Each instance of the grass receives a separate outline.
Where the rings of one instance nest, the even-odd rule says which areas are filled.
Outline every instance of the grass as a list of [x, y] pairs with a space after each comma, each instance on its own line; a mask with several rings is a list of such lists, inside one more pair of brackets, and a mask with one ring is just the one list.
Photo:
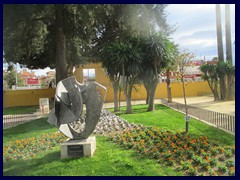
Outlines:
[[[58, 146], [50, 150], [36, 154], [36, 156], [32, 158], [26, 158], [18, 160], [12, 160], [4, 162], [3, 169], [3, 176], [33, 176], [37, 175], [46, 176], [59, 176], [63, 175], [70, 176], [96, 176], [100, 175], [111, 176], [160, 176], [169, 175], [178, 176], [183, 175], [179, 172], [176, 172], [169, 167], [163, 167], [153, 160], [146, 158], [131, 150], [125, 150], [119, 145], [108, 140], [107, 137], [97, 136], [97, 147], [94, 155], [91, 159], [86, 157], [77, 159], [60, 159], [60, 147]], [[4, 145], [8, 145], [10, 142], [22, 139], [22, 138], [37, 137], [45, 133], [57, 132], [56, 128], [48, 124], [46, 117], [41, 119], [26, 123], [3, 131]]]
[[[184, 175], [182, 172], [178, 172], [172, 167], [165, 166], [157, 162], [142, 155], [131, 149], [125, 149], [119, 144], [109, 141], [107, 137], [101, 136], [97, 136], [97, 148], [93, 157], [89, 158], [87, 157], [75, 159], [60, 159], [60, 147], [57, 146], [50, 150], [36, 153], [36, 156], [29, 158], [25, 158], [17, 160], [11, 160], [3, 162], [3, 176], [36, 176], [38, 175], [43, 176], [92, 176], [106, 175], [105, 176], [169, 176], [180, 176]], [[142, 124], [148, 126], [157, 126], [164, 130], [169, 130], [173, 132], [180, 132], [185, 130], [185, 126], [184, 115], [171, 109], [161, 105], [156, 105], [156, 111], [152, 112], [146, 112], [147, 106], [145, 105], [138, 105], [133, 107], [134, 114], [123, 114], [125, 108], [122, 108], [123, 112], [117, 113], [123, 118], [132, 123]], [[56, 127], [52, 126], [47, 123], [47, 118], [43, 118], [8, 129], [3, 130], [3, 141], [5, 146], [14, 141], [26, 138], [37, 137], [47, 133], [52, 133], [57, 131]], [[223, 146], [236, 144], [234, 136], [198, 121], [193, 119], [191, 119], [189, 126], [189, 135], [197, 137], [203, 136], [207, 136], [210, 142], [215, 142]]]
[[18, 126], [12, 128], [6, 129], [3, 130], [3, 142], [13, 141], [21, 139], [26, 138], [36, 137], [40, 135], [44, 132], [45, 133], [49, 133], [57, 131], [55, 127], [50, 125], [47, 121], [47, 118], [41, 118], [33, 121], [18, 125]]
[[60, 148], [58, 147], [54, 148], [54, 149], [38, 155], [36, 158], [28, 159], [24, 160], [10, 161], [4, 163], [4, 170], [3, 172], [4, 176], [15, 176], [13, 175], [22, 176], [87, 176], [94, 176], [98, 175], [111, 176], [118, 176], [122, 175], [127, 176], [143, 176], [141, 175], [149, 176], [172, 175], [181, 175], [181, 173], [175, 172], [168, 167], [162, 168], [160, 164], [156, 164], [153, 160], [145, 158], [141, 158], [137, 153], [131, 150], [126, 150], [122, 148], [118, 145], [110, 142], [106, 140], [106, 137], [97, 136], [97, 148], [93, 157], [91, 158], [86, 157], [77, 159], [60, 159]]
[[[116, 113], [115, 113], [131, 123], [142, 124], [146, 126], [155, 126], [159, 127], [163, 130], [166, 130], [174, 132], [181, 132], [185, 131], [185, 125], [184, 114], [175, 111], [163, 105], [157, 104], [155, 106], [155, 111], [151, 112], [146, 112], [147, 108], [147, 105], [139, 105], [133, 106], [133, 114], [125, 114], [126, 107], [121, 107], [121, 111]], [[231, 145], [235, 144], [235, 136], [232, 135], [214, 127], [208, 125], [202, 122], [195, 119], [191, 118], [189, 125], [189, 135], [196, 137], [203, 136], [207, 136], [212, 143], [217, 143], [220, 145]], [[109, 110], [113, 112], [113, 109]]]
[[39, 107], [40, 106], [29, 106], [25, 107], [16, 107], [4, 108], [3, 113], [5, 115], [20, 114], [27, 114], [36, 112]]
[[172, 133], [168, 131], [162, 131], [159, 127], [141, 126], [122, 132], [110, 137], [112, 141], [119, 144], [127, 149], [132, 149], [141, 154], [149, 158], [154, 159], [159, 163], [164, 166], [170, 166], [177, 171], [180, 171], [184, 173], [184, 175], [191, 176], [207, 176], [211, 175], [226, 176], [228, 175], [231, 176], [235, 174], [235, 145], [231, 146], [220, 146], [211, 144], [206, 136], [202, 136], [195, 138], [185, 133]]

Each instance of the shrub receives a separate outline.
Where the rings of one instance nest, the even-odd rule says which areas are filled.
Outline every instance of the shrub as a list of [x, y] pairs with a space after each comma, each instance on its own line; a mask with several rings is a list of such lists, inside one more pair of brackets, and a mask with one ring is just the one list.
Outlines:
[[218, 167], [218, 171], [223, 172], [223, 173], [227, 171], [227, 167], [225, 165], [221, 164], [219, 164]]
[[229, 167], [235, 167], [235, 161], [231, 160], [227, 160], [226, 162], [226, 166]]

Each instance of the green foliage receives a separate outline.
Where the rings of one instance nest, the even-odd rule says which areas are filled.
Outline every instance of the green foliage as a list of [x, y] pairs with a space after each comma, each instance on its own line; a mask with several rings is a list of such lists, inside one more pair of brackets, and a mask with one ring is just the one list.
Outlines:
[[4, 115], [19, 114], [27, 114], [36, 112], [39, 107], [40, 106], [27, 106], [25, 107], [13, 107], [5, 108], [3, 109], [3, 113]]
[[37, 153], [52, 149], [53, 148], [64, 141], [67, 137], [61, 133], [57, 132], [57, 133], [48, 134], [44, 134], [36, 138], [26, 138], [19, 140], [7, 142], [4, 147], [3, 157], [3, 161], [16, 160], [20, 159], [24, 159], [32, 157], [35, 157]]
[[[63, 175], [76, 176], [97, 176], [101, 175], [108, 176], [145, 176], [178, 175], [182, 175], [180, 172], [176, 172], [169, 168], [163, 167], [152, 160], [147, 158], [139, 157], [138, 154], [131, 150], [125, 150], [118, 145], [108, 141], [106, 137], [97, 136], [97, 147], [93, 157], [92, 158], [86, 157], [81, 158], [65, 159], [60, 159], [60, 147], [55, 145], [56, 140], [60, 138], [58, 133], [56, 132], [56, 128], [48, 124], [46, 118], [26, 123], [10, 129], [4, 130], [4, 137], [5, 139], [4, 146], [13, 145], [13, 146], [27, 144], [22, 153], [26, 152], [30, 152], [31, 149], [35, 147], [37, 151], [27, 158], [21, 158], [17, 160], [9, 160], [4, 162], [3, 169], [3, 174], [7, 176], [19, 175], [28, 176], [38, 175], [43, 176], [59, 176]], [[20, 152], [16, 148], [14, 154], [18, 156]], [[40, 140], [39, 147], [35, 142]], [[41, 148], [45, 148], [49, 150], [41, 150]], [[12, 153], [11, 157], [16, 157]], [[54, 146], [56, 146], [51, 149], [48, 148]], [[50, 141], [50, 144], [46, 143]], [[6, 152], [4, 149], [3, 147], [3, 151]]]
[[[127, 121], [131, 123], [142, 124], [148, 126], [156, 126], [161, 128], [165, 130], [176, 132], [183, 131], [185, 130], [184, 115], [181, 113], [177, 112], [173, 110], [172, 109], [160, 104], [156, 104], [155, 107], [155, 112], [146, 112], [147, 105], [139, 105], [133, 106], [133, 114], [123, 114], [127, 107], [121, 107], [121, 112], [114, 113], [116, 114], [127, 120]], [[207, 136], [209, 140], [210, 139], [212, 143], [216, 143], [222, 145], [231, 145], [235, 143], [235, 137], [232, 135], [214, 127], [212, 127], [208, 125], [193, 118], [192, 118], [190, 123], [189, 126], [189, 135], [192, 135], [197, 137], [202, 136]], [[212, 151], [211, 148], [210, 151]], [[217, 153], [218, 155], [218, 150]]]
[[16, 85], [16, 70], [12, 69], [13, 70], [8, 71], [5, 76], [4, 79], [6, 83], [7, 84], [9, 89], [11, 89], [13, 85]]
[[235, 66], [234, 66], [229, 62], [219, 62], [214, 64], [208, 63], [201, 65], [199, 69], [203, 72], [202, 78], [207, 81], [214, 95], [216, 101], [217, 100], [219, 99], [218, 90], [220, 79], [225, 77], [227, 74], [227, 76], [232, 78], [235, 77]]
[[3, 90], [5, 91], [9, 90], [9, 88], [8, 84], [6, 80], [3, 80]]
[[[207, 145], [209, 150], [215, 146], [218, 147], [220, 146], [211, 144], [207, 137], [203, 137], [201, 136], [196, 138], [189, 135], [185, 133], [174, 133], [169, 131], [165, 131], [157, 127], [146, 127], [142, 126], [140, 127], [132, 128], [120, 133], [116, 133], [111, 137], [109, 139], [114, 142], [119, 144], [127, 149], [132, 149], [144, 156], [152, 159], [156, 159], [157, 162], [163, 165], [170, 166], [177, 166], [177, 169], [186, 173], [186, 175], [208, 175], [209, 169], [214, 169], [215, 167], [210, 165], [211, 159], [208, 157], [213, 155], [209, 151], [207, 156], [203, 153], [199, 155], [198, 148], [195, 147], [201, 147]], [[218, 161], [220, 170], [223, 173], [227, 172], [225, 167], [225, 165]], [[187, 157], [188, 152], [192, 152], [194, 158], [188, 159]], [[229, 157], [232, 161], [236, 156], [232, 154], [233, 155]], [[230, 148], [228, 146], [220, 148], [226, 149]], [[202, 148], [200, 152], [205, 152]]]
[[225, 166], [226, 165], [220, 164], [218, 166], [218, 171], [222, 172], [226, 172], [227, 171], [227, 167]]
[[[95, 6], [91, 5], [77, 5], [71, 4], [63, 5], [65, 4], [57, 5], [50, 4], [38, 5], [31, 4], [15, 5], [4, 4], [3, 10], [4, 26], [4, 56], [7, 62], [16, 62], [27, 65], [28, 68], [43, 68], [48, 67], [55, 68], [57, 63], [61, 63], [62, 59], [56, 59], [56, 54], [60, 54], [59, 50], [55, 47], [61, 43], [61, 39], [58, 39], [56, 35], [58, 28], [63, 28], [64, 34], [64, 38], [66, 38], [66, 44], [63, 45], [67, 48], [65, 49], [61, 49], [66, 55], [67, 61], [69, 65], [77, 65], [85, 63], [83, 56], [86, 56], [90, 44], [89, 40], [94, 32], [92, 27], [93, 11]], [[61, 16], [61, 20], [56, 14], [60, 12]]]

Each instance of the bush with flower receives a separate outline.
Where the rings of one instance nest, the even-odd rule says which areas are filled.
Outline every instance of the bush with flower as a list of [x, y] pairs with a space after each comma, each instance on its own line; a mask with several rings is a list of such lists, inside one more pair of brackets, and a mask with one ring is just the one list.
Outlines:
[[[198, 138], [192, 137], [184, 132], [173, 133], [169, 131], [163, 131], [157, 127], [147, 127], [141, 126], [125, 131], [121, 133], [117, 133], [109, 138], [114, 142], [123, 142], [119, 144], [121, 144], [126, 148], [131, 148], [144, 155], [150, 158], [157, 159], [157, 162], [164, 164], [168, 166], [172, 166], [176, 167], [179, 171], [184, 171], [185, 175], [219, 175], [215, 172], [221, 172], [220, 175], [231, 175], [235, 173], [231, 167], [231, 173], [226, 167], [233, 163], [229, 162], [224, 164], [226, 157], [233, 159], [235, 158], [235, 146], [220, 147], [216, 144], [212, 144], [206, 136], [201, 136]], [[224, 160], [220, 162], [219, 158]], [[132, 144], [131, 147], [128, 143]]]
[[39, 137], [27, 138], [22, 139], [8, 142], [5, 146], [4, 144], [3, 153], [3, 160], [5, 161], [10, 160], [14, 160], [19, 159], [28, 158], [36, 156], [37, 153], [51, 149], [56, 146], [60, 143], [66, 140], [66, 136], [63, 134], [59, 132], [55, 132], [57, 133], [45, 134], [43, 134], [40, 136]]

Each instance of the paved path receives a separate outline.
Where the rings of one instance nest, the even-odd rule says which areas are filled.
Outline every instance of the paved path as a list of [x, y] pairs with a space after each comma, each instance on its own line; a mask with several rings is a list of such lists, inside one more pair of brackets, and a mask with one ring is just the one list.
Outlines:
[[[214, 98], [211, 96], [199, 96], [195, 97], [187, 97], [187, 104], [193, 106], [200, 108], [209, 110], [222, 113], [228, 114], [234, 116], [235, 116], [235, 101], [214, 101]], [[182, 96], [181, 98], [173, 98], [173, 101], [176, 102], [184, 104], [184, 100]], [[141, 104], [145, 104], [145, 100], [140, 100], [136, 101], [132, 101], [132, 105]], [[103, 108], [109, 108], [114, 106], [113, 103], [104, 103]], [[156, 98], [155, 103], [161, 103], [161, 100]], [[125, 102], [121, 102], [121, 106], [126, 106], [126, 104]]]
[[[233, 101], [214, 101], [214, 98], [210, 96], [200, 96], [196, 97], [187, 97], [187, 104], [192, 106], [196, 107], [213, 111], [228, 114], [234, 116], [235, 116], [235, 100]], [[173, 98], [173, 101], [176, 102], [184, 104], [184, 99], [182, 98]]]
[[40, 118], [48, 116], [46, 115], [48, 114], [43, 114], [40, 112], [36, 112], [32, 114], [25, 114], [9, 115], [4, 115], [3, 118], [3, 127], [4, 129], [18, 125], [29, 121], [35, 120]]
[[[221, 101], [217, 101], [215, 102], [213, 97], [211, 96], [199, 96], [195, 97], [187, 97], [187, 104], [193, 106], [200, 108], [209, 110], [222, 113], [228, 114], [234, 116], [235, 116], [235, 101], [225, 101], [227, 102]], [[28, 121], [36, 119], [43, 117], [47, 117], [47, 114], [44, 114], [44, 115], [39, 112], [37, 112], [28, 117], [17, 118], [18, 123], [16, 121], [16, 119], [7, 118], [7, 121], [4, 121], [4, 128], [6, 128], [10, 126], [14, 126], [11, 124], [16, 124]], [[143, 104], [145, 104], [145, 100], [139, 100], [135, 101], [132, 101], [132, 105]], [[184, 99], [182, 98], [173, 98], [173, 101], [176, 102], [184, 104]], [[109, 108], [114, 107], [113, 103], [104, 103], [103, 108]], [[161, 100], [156, 98], [155, 103], [161, 103]], [[126, 102], [121, 102], [121, 106], [126, 106]]]

